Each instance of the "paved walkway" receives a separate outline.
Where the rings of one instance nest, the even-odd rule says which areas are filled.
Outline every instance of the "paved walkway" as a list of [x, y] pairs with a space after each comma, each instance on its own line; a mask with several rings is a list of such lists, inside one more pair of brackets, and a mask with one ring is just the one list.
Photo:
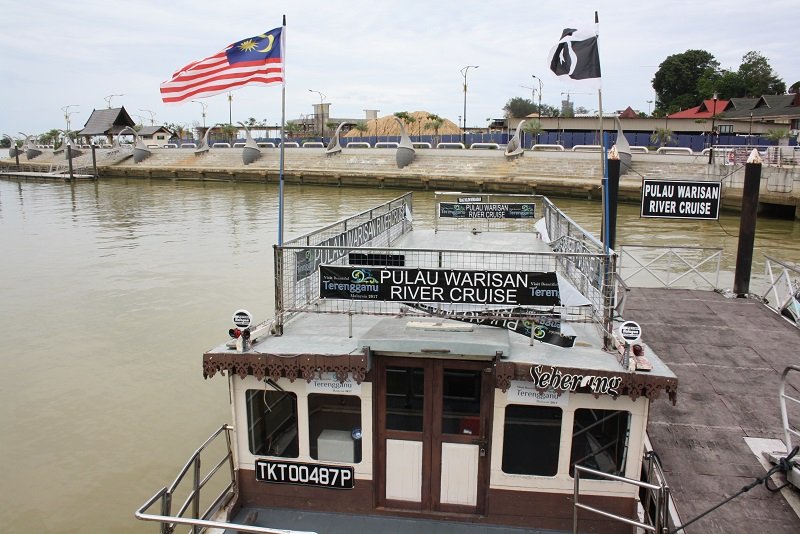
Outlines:
[[[800, 331], [755, 300], [727, 298], [715, 292], [682, 290], [634, 289], [629, 294], [624, 317], [641, 323], [644, 341], [675, 371], [679, 381], [677, 406], [662, 402], [652, 403], [648, 431], [654, 449], [661, 458], [682, 522], [686, 522], [735, 493], [766, 472], [743, 438], [769, 438], [783, 440], [778, 394], [781, 373], [789, 364], [800, 365]], [[686, 529], [687, 534], [725, 534], [744, 533], [797, 534], [800, 530], [800, 519], [782, 495], [767, 491], [762, 484], [720, 508]], [[800, 377], [795, 375], [789, 395], [800, 396]]]

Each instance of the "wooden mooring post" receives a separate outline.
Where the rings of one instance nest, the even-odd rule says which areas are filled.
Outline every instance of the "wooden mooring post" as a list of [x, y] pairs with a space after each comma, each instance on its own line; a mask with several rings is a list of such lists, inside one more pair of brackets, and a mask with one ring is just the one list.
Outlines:
[[749, 286], [751, 275], [754, 242], [756, 225], [760, 183], [762, 170], [762, 161], [757, 151], [754, 148], [745, 166], [745, 171], [739, 232], [733, 292], [737, 297], [744, 298], [749, 292]]

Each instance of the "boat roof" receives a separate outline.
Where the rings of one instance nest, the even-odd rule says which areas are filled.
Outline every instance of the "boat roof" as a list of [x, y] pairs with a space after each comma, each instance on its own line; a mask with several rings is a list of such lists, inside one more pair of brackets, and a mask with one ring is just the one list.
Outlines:
[[[543, 197], [527, 195], [480, 195], [483, 204], [494, 206], [535, 204], [545, 217], [536, 220], [479, 219], [441, 217], [431, 229], [413, 229], [409, 195], [348, 219], [279, 246], [276, 286], [278, 309], [275, 320], [254, 327], [250, 346], [230, 340], [204, 354], [204, 373], [208, 377], [219, 371], [237, 371], [242, 377], [250, 372], [261, 379], [279, 360], [284, 367], [296, 366], [290, 377], [304, 376], [310, 365], [306, 360], [313, 355], [316, 369], [333, 370], [347, 358], [357, 381], [370, 369], [370, 353], [438, 358], [496, 360], [503, 379], [498, 384], [505, 390], [511, 380], [531, 380], [532, 367], [557, 368], [563, 373], [623, 376], [633, 399], [644, 393], [655, 399], [663, 391], [675, 402], [677, 377], [649, 347], [642, 346], [652, 369], [645, 371], [622, 370], [620, 353], [605, 349], [608, 329], [614, 327], [613, 321], [604, 322], [611, 314], [598, 282], [606, 256], [597, 241]], [[522, 306], [499, 303], [430, 302], [370, 300], [357, 294], [355, 299], [321, 296], [321, 269], [352, 268], [357, 259], [368, 264], [359, 270], [372, 274], [393, 268], [393, 275], [413, 276], [423, 270], [440, 283], [442, 271], [466, 273], [494, 273], [510, 283], [517, 273], [550, 274], [558, 280], [559, 302]], [[438, 193], [436, 203], [438, 215], [467, 199], [471, 205], [477, 197], [456, 193]], [[539, 324], [548, 334], [539, 342], [532, 333]], [[464, 278], [456, 290], [469, 284], [472, 278]], [[413, 286], [414, 280], [401, 280], [398, 284]]]

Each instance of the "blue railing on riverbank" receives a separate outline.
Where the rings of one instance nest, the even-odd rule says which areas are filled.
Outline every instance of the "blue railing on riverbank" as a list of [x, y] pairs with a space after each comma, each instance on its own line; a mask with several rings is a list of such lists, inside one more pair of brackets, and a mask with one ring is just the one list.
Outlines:
[[[695, 153], [714, 145], [729, 145], [740, 146], [751, 145], [768, 146], [777, 144], [757, 135], [722, 135], [714, 136], [699, 134], [672, 134], [670, 142], [665, 146], [691, 148]], [[544, 132], [539, 135], [538, 144], [559, 144], [568, 150], [577, 145], [602, 145], [595, 130], [585, 132]], [[495, 132], [487, 133], [471, 133], [466, 134], [466, 147], [470, 146], [474, 143], [496, 143], [502, 146], [507, 144], [510, 138], [508, 133]], [[439, 143], [462, 143], [462, 135], [409, 135], [414, 143], [429, 143], [434, 147]], [[642, 132], [626, 132], [625, 136], [631, 146], [641, 146], [658, 148], [659, 144], [653, 142], [652, 133]], [[355, 142], [362, 143], [366, 142], [373, 146], [378, 142], [400, 142], [399, 136], [364, 136], [342, 138], [342, 146]], [[329, 138], [311, 137], [296, 137], [292, 139], [301, 145], [307, 141], [323, 142], [327, 145]], [[605, 131], [607, 149], [616, 143], [617, 132]], [[533, 143], [533, 135], [523, 134], [523, 146], [529, 148]], [[279, 138], [258, 138], [255, 142], [262, 143], [270, 142], [278, 146]], [[797, 139], [791, 139], [788, 146], [797, 146]]]

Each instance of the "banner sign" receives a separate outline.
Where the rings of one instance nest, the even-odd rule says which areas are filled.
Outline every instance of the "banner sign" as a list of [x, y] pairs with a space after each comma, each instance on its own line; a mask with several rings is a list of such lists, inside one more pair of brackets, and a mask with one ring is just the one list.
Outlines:
[[[522, 318], [531, 311], [520, 307], [473, 311], [458, 311], [442, 310], [436, 307], [417, 303], [405, 303], [410, 307], [426, 312], [433, 316], [475, 324], [503, 328], [541, 342], [567, 348], [574, 346], [576, 336], [563, 334], [561, 330], [561, 321], [558, 315], [537, 315], [532, 317]], [[491, 318], [485, 317], [488, 312], [495, 317]]]
[[439, 218], [467, 218], [490, 219], [526, 219], [535, 218], [535, 203], [484, 203], [473, 202], [469, 203], [439, 203]]
[[560, 306], [560, 295], [556, 272], [471, 271], [467, 270], [377, 267], [373, 268], [320, 265], [320, 297], [349, 300], [369, 300], [393, 302], [459, 303], [468, 304], [489, 304], [519, 306]]
[[279, 461], [280, 460], [255, 459], [255, 466], [256, 480], [261, 482], [322, 487], [337, 489], [354, 489], [354, 471], [353, 467]]
[[349, 252], [345, 247], [356, 248], [363, 246], [388, 231], [394, 226], [401, 223], [405, 220], [405, 206], [401, 205], [380, 216], [376, 217], [316, 244], [316, 246], [343, 247], [337, 250], [316, 250], [308, 249], [295, 252], [295, 272], [296, 280], [300, 280], [309, 276], [323, 263], [332, 263], [342, 258]]
[[643, 179], [641, 207], [641, 217], [700, 219], [717, 220], [719, 216], [721, 186], [721, 182], [693, 181], [676, 181]]

